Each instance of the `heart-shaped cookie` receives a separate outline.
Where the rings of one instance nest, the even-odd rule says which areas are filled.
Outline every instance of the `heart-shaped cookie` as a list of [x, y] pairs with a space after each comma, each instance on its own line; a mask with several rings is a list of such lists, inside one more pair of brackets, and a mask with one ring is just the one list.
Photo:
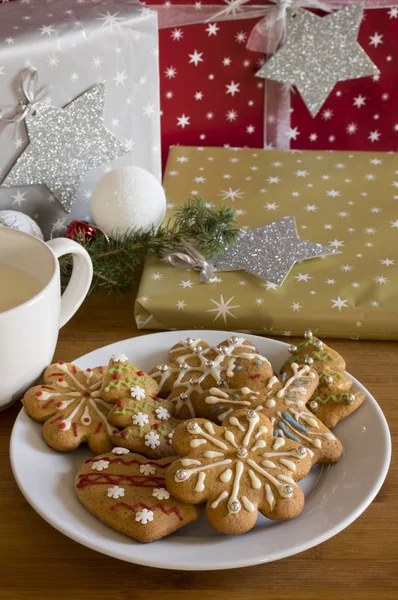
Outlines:
[[97, 518], [112, 528], [131, 537], [140, 542], [149, 542], [157, 540], [198, 519], [202, 512], [201, 507], [187, 504], [176, 499], [167, 491], [165, 484], [165, 472], [176, 457], [169, 457], [151, 461], [122, 447], [114, 447], [112, 452], [88, 459], [76, 476], [76, 493], [81, 503]]

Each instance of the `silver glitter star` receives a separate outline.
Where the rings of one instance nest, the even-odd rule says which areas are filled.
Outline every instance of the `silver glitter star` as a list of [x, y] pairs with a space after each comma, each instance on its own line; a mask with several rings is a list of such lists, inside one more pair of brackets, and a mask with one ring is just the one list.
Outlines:
[[306, 10], [300, 10], [293, 16], [288, 16], [286, 30], [286, 42], [260, 69], [255, 75], [274, 80], [289, 86], [295, 85], [302, 97], [312, 117], [316, 115], [335, 85], [340, 81], [359, 78], [380, 73], [377, 68], [357, 41], [358, 32], [363, 12], [362, 2], [341, 9], [324, 17], [320, 17]]
[[101, 83], [92, 87], [64, 108], [56, 108], [44, 103], [37, 104], [32, 112], [26, 119], [26, 125], [29, 138], [29, 143], [14, 164], [2, 183], [6, 187], [33, 185], [43, 184], [49, 189], [53, 196], [57, 198], [67, 212], [69, 212], [76, 198], [81, 181], [90, 169], [104, 164], [128, 152], [127, 148], [112, 134], [104, 127], [103, 114], [105, 95], [105, 84]]
[[281, 285], [296, 262], [336, 253], [336, 251], [320, 244], [299, 239], [294, 217], [286, 217], [279, 220], [255, 229], [241, 229], [238, 241], [208, 261], [218, 271], [227, 271], [244, 270], [276, 285]]

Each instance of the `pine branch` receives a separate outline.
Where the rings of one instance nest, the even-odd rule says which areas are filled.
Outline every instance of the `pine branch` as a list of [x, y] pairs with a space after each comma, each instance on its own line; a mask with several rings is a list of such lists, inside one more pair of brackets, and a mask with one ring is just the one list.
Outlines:
[[[232, 209], [225, 207], [214, 209], [208, 208], [202, 199], [190, 199], [178, 210], [175, 217], [157, 228], [146, 231], [134, 229], [108, 240], [99, 230], [94, 240], [85, 238], [84, 231], [77, 231], [73, 239], [81, 244], [88, 252], [93, 263], [93, 281], [90, 293], [99, 287], [111, 291], [118, 291], [122, 293], [128, 293], [132, 290], [134, 278], [138, 268], [146, 256], [163, 257], [166, 253], [179, 248], [183, 238], [195, 245], [198, 250], [208, 258], [216, 254], [235, 240], [239, 234], [235, 224], [235, 215]], [[72, 267], [72, 256], [65, 256], [60, 259], [61, 276], [64, 287], [68, 282]]]

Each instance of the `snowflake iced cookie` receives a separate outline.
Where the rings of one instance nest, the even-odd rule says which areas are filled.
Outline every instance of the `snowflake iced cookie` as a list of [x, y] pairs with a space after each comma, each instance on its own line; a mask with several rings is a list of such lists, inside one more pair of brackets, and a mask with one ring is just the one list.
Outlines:
[[171, 363], [159, 365], [149, 373], [158, 382], [160, 389], [159, 394], [163, 397], [167, 397], [175, 406], [174, 414], [180, 418], [189, 418], [195, 416], [194, 401], [204, 391], [215, 386], [240, 387], [247, 385], [253, 389], [257, 388], [272, 375], [272, 368], [267, 359], [257, 353], [257, 349], [243, 338], [234, 336], [214, 347], [210, 347], [200, 339], [187, 338], [176, 345], [170, 350]]
[[142, 400], [132, 400], [128, 399], [120, 400], [113, 406], [109, 414], [109, 421], [118, 428], [123, 430], [114, 434], [111, 439], [116, 446], [123, 447], [151, 458], [159, 458], [169, 456], [174, 453], [171, 443], [171, 440], [174, 430], [181, 421], [172, 417], [173, 406], [166, 400], [156, 397], [148, 397]]
[[307, 330], [304, 335], [305, 339], [299, 345], [290, 347], [291, 357], [282, 365], [281, 373], [285, 372], [289, 377], [291, 373], [291, 364], [295, 362], [312, 366], [317, 372], [319, 376], [319, 384], [307, 406], [329, 429], [335, 427], [339, 421], [345, 418], [360, 407], [366, 396], [361, 392], [352, 390], [352, 379], [344, 373], [346, 365], [342, 356], [313, 335], [311, 331]]
[[206, 503], [206, 514], [210, 524], [222, 533], [237, 534], [250, 530], [256, 522], [259, 511], [267, 517], [277, 520], [288, 520], [300, 514], [304, 504], [304, 495], [296, 482], [307, 475], [311, 467], [311, 456], [302, 445], [286, 438], [284, 448], [276, 448], [272, 424], [266, 416], [254, 410], [243, 409], [232, 413], [226, 417], [222, 427], [201, 418], [188, 420], [179, 425], [173, 437], [173, 446], [180, 458], [169, 467], [166, 476], [167, 489], [173, 495], [183, 501], [194, 504]]
[[254, 409], [261, 404], [266, 392], [252, 391], [249, 387], [245, 387], [238, 389], [233, 389], [215, 386], [205, 391], [192, 401], [196, 415], [200, 417], [206, 418], [220, 425], [226, 416], [235, 410], [242, 409]]
[[118, 431], [107, 419], [111, 405], [103, 401], [100, 397], [100, 388], [106, 371], [106, 367], [82, 370], [72, 364], [60, 361], [47, 368], [44, 374], [44, 384], [33, 387], [26, 392], [22, 402], [27, 413], [35, 420], [44, 423], [42, 433], [45, 442], [54, 449], [60, 451], [68, 451], [76, 449], [81, 443], [87, 442], [90, 449], [96, 454], [110, 450], [112, 446], [110, 436]]
[[102, 383], [101, 396], [106, 402], [115, 403], [122, 398], [126, 397], [140, 400], [147, 396], [157, 395], [158, 389], [158, 385], [150, 376], [130, 363], [127, 356], [123, 354], [118, 354], [111, 357], [106, 374]]
[[[165, 472], [176, 457], [165, 458], [149, 461], [142, 456], [126, 451], [122, 447], [123, 454], [118, 453], [115, 447], [112, 452], [87, 460], [76, 476], [75, 489], [80, 502], [97, 518], [112, 528], [127, 535], [140, 542], [151, 542], [163, 537], [199, 518], [201, 511], [200, 507], [186, 504], [173, 498], [165, 487]], [[99, 471], [96, 467], [98, 463], [107, 465]]]

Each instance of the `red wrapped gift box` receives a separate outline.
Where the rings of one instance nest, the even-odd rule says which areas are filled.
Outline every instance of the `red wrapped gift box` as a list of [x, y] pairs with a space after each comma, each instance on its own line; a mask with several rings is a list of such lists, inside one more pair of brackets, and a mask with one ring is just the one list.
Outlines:
[[[247, 50], [246, 43], [252, 29], [259, 19], [240, 19], [229, 21], [172, 27], [160, 30], [160, 54], [163, 154], [166, 159], [169, 146], [175, 144], [214, 146], [221, 145], [263, 147], [263, 133], [264, 80], [254, 77], [265, 55]], [[398, 1], [397, 7], [365, 10], [359, 34], [359, 42], [380, 70], [380, 75], [338, 83], [316, 117], [312, 118], [298, 93], [292, 93], [291, 136], [291, 148], [313, 149], [396, 151], [398, 136]], [[193, 9], [200, 13], [205, 4], [214, 3], [207, 1], [192, 3]], [[187, 1], [180, 0], [172, 4], [187, 4]], [[155, 0], [148, 0], [148, 5], [157, 4]]]

